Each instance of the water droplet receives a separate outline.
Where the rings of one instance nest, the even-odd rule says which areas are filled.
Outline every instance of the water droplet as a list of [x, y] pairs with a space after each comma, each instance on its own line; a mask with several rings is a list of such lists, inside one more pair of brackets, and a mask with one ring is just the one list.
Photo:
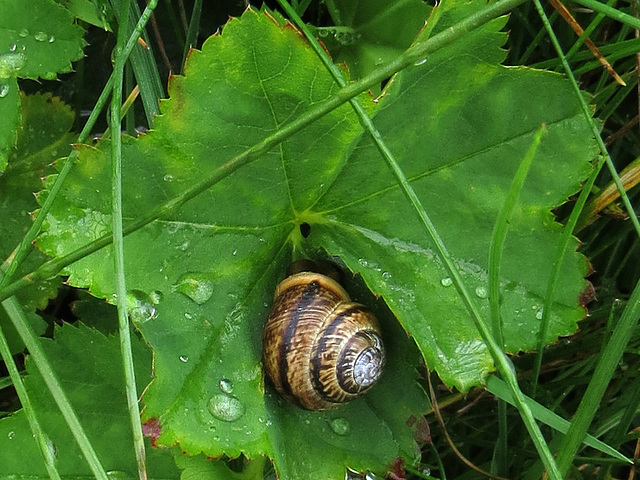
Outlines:
[[215, 436], [214, 435], [213, 440], [216, 442], [220, 441], [220, 437], [219, 436]]
[[130, 290], [126, 296], [126, 301], [129, 312], [129, 315], [134, 324], [139, 327], [141, 325], [152, 319], [157, 317], [157, 313], [152, 298], [144, 292], [139, 290]]
[[334, 419], [329, 422], [331, 429], [337, 434], [343, 436], [350, 434], [350, 424], [348, 420], [344, 418], [340, 417]]
[[232, 422], [240, 418], [245, 412], [245, 408], [238, 398], [223, 393], [221, 394], [217, 394], [211, 397], [209, 401], [209, 409], [212, 415], [216, 418], [223, 421]]
[[233, 384], [231, 380], [225, 379], [221, 379], [219, 383], [219, 387], [221, 391], [227, 394], [231, 394], [233, 391]]
[[169, 182], [173, 180], [173, 175], [169, 174], [165, 174], [163, 178], [165, 182], [166, 181]]
[[387, 281], [391, 279], [392, 277], [391, 273], [387, 272], [383, 272], [382, 274], [382, 278]]
[[185, 316], [186, 319], [191, 319], [193, 318], [191, 314], [189, 312], [185, 312], [184, 316]]
[[180, 277], [176, 286], [175, 285], [175, 290], [185, 295], [199, 305], [201, 305], [211, 298], [214, 290], [212, 278], [212, 273], [206, 272], [187, 272]]
[[36, 33], [35, 32], [34, 37], [35, 39], [40, 42], [43, 42], [49, 39], [49, 35], [44, 32], [40, 31]]
[[488, 293], [486, 288], [482, 286], [478, 286], [477, 288], [476, 286], [475, 292], [478, 297], [483, 299], [486, 298], [487, 298]]
[[30, 33], [28, 29], [24, 28], [18, 32], [18, 35], [23, 38], [27, 37], [29, 34]]
[[164, 295], [161, 291], [157, 290], [153, 290], [155, 291], [150, 292], [150, 298], [153, 304], [156, 305], [160, 303], [163, 299]]
[[3, 98], [7, 96], [9, 92], [10, 88], [9, 85], [5, 84], [0, 84], [0, 98]]
[[17, 46], [18, 45], [14, 44], [10, 47], [10, 51], [12, 52], [16, 51], [17, 47]]
[[42, 78], [46, 80], [55, 80], [57, 77], [56, 72], [46, 72], [40, 75], [41, 77]]
[[15, 431], [9, 431], [7, 435], [9, 440], [12, 440], [15, 436]]
[[52, 35], [51, 35], [48, 40], [49, 43], [53, 43], [55, 41], [55, 37]]
[[536, 319], [541, 320], [543, 317], [543, 308], [540, 308], [536, 313], [535, 315]]
[[427, 62], [427, 58], [426, 57], [419, 60], [414, 63], [415, 66], [419, 66], [422, 65]]
[[25, 65], [26, 59], [24, 54], [20, 53], [8, 53], [0, 56], [0, 78], [7, 78], [14, 75], [16, 73]]
[[179, 358], [181, 362], [186, 363], [189, 361], [189, 357], [186, 355], [180, 355]]
[[452, 278], [448, 277], [445, 277], [441, 279], [441, 284], [446, 287], [450, 286], [454, 283], [453, 282]]
[[237, 249], [234, 249], [233, 253], [232, 251], [233, 256], [236, 256], [238, 251]]

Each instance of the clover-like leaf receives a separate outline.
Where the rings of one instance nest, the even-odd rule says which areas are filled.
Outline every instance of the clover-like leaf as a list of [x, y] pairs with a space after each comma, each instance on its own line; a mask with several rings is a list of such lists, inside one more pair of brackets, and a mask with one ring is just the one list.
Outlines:
[[[74, 137], [69, 133], [74, 119], [72, 110], [57, 98], [50, 95], [37, 94], [32, 96], [18, 94], [16, 89], [16, 96], [20, 106], [21, 118], [14, 147], [10, 150], [10, 165], [0, 178], [0, 222], [2, 233], [0, 244], [0, 257], [7, 258], [17, 246], [31, 225], [30, 213], [38, 207], [34, 195], [42, 186], [42, 177], [55, 171], [50, 165], [60, 156], [69, 154]], [[37, 308], [44, 308], [48, 300], [56, 295], [60, 283], [60, 279], [50, 279], [38, 283], [18, 293], [17, 296], [32, 326], [37, 333], [43, 333], [45, 328], [43, 320], [34, 313]], [[23, 349], [23, 344], [10, 322], [4, 310], [0, 308], [0, 326], [8, 337], [11, 350], [17, 352]], [[41, 264], [46, 258], [40, 251], [32, 251], [16, 274], [26, 274]]]
[[[407, 421], [425, 408], [424, 392], [414, 380], [417, 363], [409, 333], [427, 362], [450, 385], [464, 390], [481, 382], [493, 366], [489, 354], [414, 214], [349, 106], [341, 106], [172, 213], [125, 237], [125, 258], [132, 318], [154, 350], [155, 378], [145, 395], [144, 418], [153, 429], [157, 445], [179, 444], [189, 454], [271, 456], [283, 478], [344, 478], [344, 467], [385, 472], [397, 456], [413, 463], [417, 452]], [[594, 147], [589, 129], [566, 81], [555, 73], [501, 67], [504, 18], [497, 20], [396, 76], [375, 107], [366, 95], [361, 99], [375, 115], [375, 122], [446, 242], [483, 312], [488, 311], [486, 275], [490, 233], [511, 179], [539, 126], [546, 122], [547, 131], [514, 214], [504, 256], [502, 286], [506, 344], [512, 352], [535, 346], [542, 298], [561, 229], [549, 211], [576, 191], [589, 170]], [[137, 139], [123, 138], [125, 215], [130, 221], [180, 193], [248, 147], [261, 141], [311, 106], [331, 96], [338, 88], [300, 35], [289, 24], [281, 28], [266, 15], [248, 11], [190, 55], [183, 77], [173, 78], [154, 131]], [[333, 256], [344, 268], [348, 291], [372, 306], [381, 321], [390, 359], [380, 383], [367, 395], [333, 412], [304, 412], [284, 402], [263, 381], [261, 373], [261, 331], [275, 287], [293, 256]], [[83, 147], [61, 197], [55, 202], [38, 245], [49, 254], [63, 254], [110, 231], [109, 145], [105, 141], [97, 148]], [[585, 286], [586, 260], [574, 252], [567, 255], [546, 341], [573, 332], [584, 311], [577, 298]], [[110, 300], [114, 291], [112, 249], [107, 248], [68, 267], [69, 282]], [[472, 2], [448, 2], [457, 5], [441, 18], [440, 29], [476, 8]], [[312, 453], [320, 440], [325, 447], [320, 455]]]
[[[124, 369], [115, 367], [121, 350], [117, 336], [108, 337], [83, 325], [76, 327], [67, 325], [63, 328], [56, 328], [54, 339], [40, 339], [43, 349], [74, 408], [105, 470], [118, 474], [118, 478], [129, 479], [139, 478], [124, 387]], [[34, 364], [27, 358], [25, 383], [36, 416], [47, 437], [56, 458], [56, 467], [63, 478], [79, 478], [93, 475], [62, 415]], [[0, 448], [3, 460], [0, 464], [0, 477], [19, 476], [33, 478], [49, 478], [38, 447], [22, 411], [0, 420]], [[150, 479], [176, 478], [178, 473], [170, 451], [147, 448], [147, 467]], [[134, 338], [132, 343], [139, 391], [143, 389], [151, 375], [151, 360], [150, 351], [142, 341]]]

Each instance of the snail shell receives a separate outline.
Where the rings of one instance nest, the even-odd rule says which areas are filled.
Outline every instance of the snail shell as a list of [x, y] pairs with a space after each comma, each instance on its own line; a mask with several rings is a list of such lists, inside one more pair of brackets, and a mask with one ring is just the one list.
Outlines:
[[367, 307], [357, 303], [352, 303], [348, 294], [333, 278], [319, 273], [304, 271], [289, 276], [278, 285], [275, 294], [275, 301], [263, 332], [263, 359], [266, 372], [276, 388], [284, 397], [300, 407], [309, 410], [325, 410], [337, 407], [369, 390], [380, 376], [385, 359], [379, 324]]

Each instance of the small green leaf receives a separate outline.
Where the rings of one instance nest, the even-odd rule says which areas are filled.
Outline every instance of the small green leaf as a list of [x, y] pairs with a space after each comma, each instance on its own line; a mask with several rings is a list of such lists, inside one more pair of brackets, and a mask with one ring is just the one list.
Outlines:
[[107, 0], [54, 0], [59, 4], [65, 7], [72, 14], [77, 18], [92, 25], [96, 26], [105, 30], [112, 30], [109, 23], [113, 16], [111, 6]]
[[74, 23], [74, 18], [66, 9], [51, 0], [30, 0], [26, 2], [19, 0], [3, 0], [0, 4], [0, 78], [12, 76], [35, 79], [39, 77], [50, 80], [55, 79], [57, 74], [71, 71], [71, 62], [82, 58], [85, 43], [83, 39], [83, 29]]
[[[41, 339], [42, 346], [84, 427], [106, 470], [119, 473], [119, 478], [138, 478], [130, 425], [124, 390], [124, 375], [119, 361], [113, 361], [121, 356], [118, 337], [106, 337], [97, 331], [82, 325], [75, 327], [67, 325], [63, 328], [57, 328], [53, 339]], [[25, 383], [36, 415], [49, 438], [51, 447], [57, 460], [56, 465], [61, 475], [75, 478], [92, 475], [73, 437], [39, 373], [28, 357]], [[37, 446], [22, 411], [0, 420], [0, 448], [3, 460], [0, 464], [0, 476], [23, 476], [47, 478], [47, 474]], [[177, 478], [178, 473], [169, 450], [147, 448], [147, 467], [150, 478], [164, 479]], [[139, 392], [151, 380], [151, 360], [150, 351], [142, 341], [134, 339], [133, 348]]]

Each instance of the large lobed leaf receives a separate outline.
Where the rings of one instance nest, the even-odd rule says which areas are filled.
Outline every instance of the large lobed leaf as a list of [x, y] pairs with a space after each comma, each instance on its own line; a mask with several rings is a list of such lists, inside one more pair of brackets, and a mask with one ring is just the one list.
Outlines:
[[[448, 384], [464, 390], [481, 382], [493, 366], [485, 347], [410, 208], [349, 107], [344, 105], [286, 141], [264, 156], [186, 204], [182, 209], [125, 238], [125, 258], [133, 319], [154, 350], [155, 379], [145, 395], [144, 415], [159, 445], [179, 444], [187, 453], [270, 455], [283, 478], [344, 478], [344, 466], [384, 472], [398, 455], [413, 463], [417, 452], [406, 421], [426, 407], [423, 392], [415, 382], [416, 355], [400, 325], [414, 338], [425, 360]], [[375, 121], [455, 257], [462, 273], [486, 314], [488, 244], [493, 224], [513, 175], [536, 130], [545, 121], [548, 129], [511, 222], [504, 256], [502, 286], [506, 344], [511, 352], [535, 346], [542, 299], [561, 227], [555, 223], [549, 209], [565, 201], [587, 173], [594, 149], [588, 127], [566, 81], [555, 73], [500, 67], [503, 20], [497, 20], [395, 77], [378, 104]], [[337, 87], [297, 32], [289, 26], [280, 29], [268, 16], [248, 11], [190, 55], [185, 77], [174, 77], [154, 131], [138, 139], [123, 138], [125, 215], [133, 219], [177, 194], [248, 147], [272, 133], [313, 104], [331, 96]], [[332, 255], [360, 277], [347, 277], [348, 289], [366, 301], [367, 290], [384, 299], [399, 324], [382, 303], [369, 300], [382, 322], [390, 360], [381, 382], [366, 396], [334, 412], [305, 412], [288, 405], [263, 384], [260, 360], [261, 327], [272, 301], [272, 293], [293, 255]], [[79, 162], [48, 217], [47, 230], [37, 242], [45, 252], [59, 256], [109, 231], [109, 144], [96, 148], [81, 148]], [[574, 331], [584, 311], [577, 298], [585, 286], [586, 260], [572, 252], [565, 259], [547, 342]], [[68, 267], [69, 282], [109, 299], [114, 291], [112, 249], [108, 248]], [[444, 28], [476, 6], [459, 1], [438, 26]], [[234, 407], [222, 416], [216, 407], [221, 400]], [[308, 238], [303, 238], [298, 227], [305, 222], [312, 228]]]

